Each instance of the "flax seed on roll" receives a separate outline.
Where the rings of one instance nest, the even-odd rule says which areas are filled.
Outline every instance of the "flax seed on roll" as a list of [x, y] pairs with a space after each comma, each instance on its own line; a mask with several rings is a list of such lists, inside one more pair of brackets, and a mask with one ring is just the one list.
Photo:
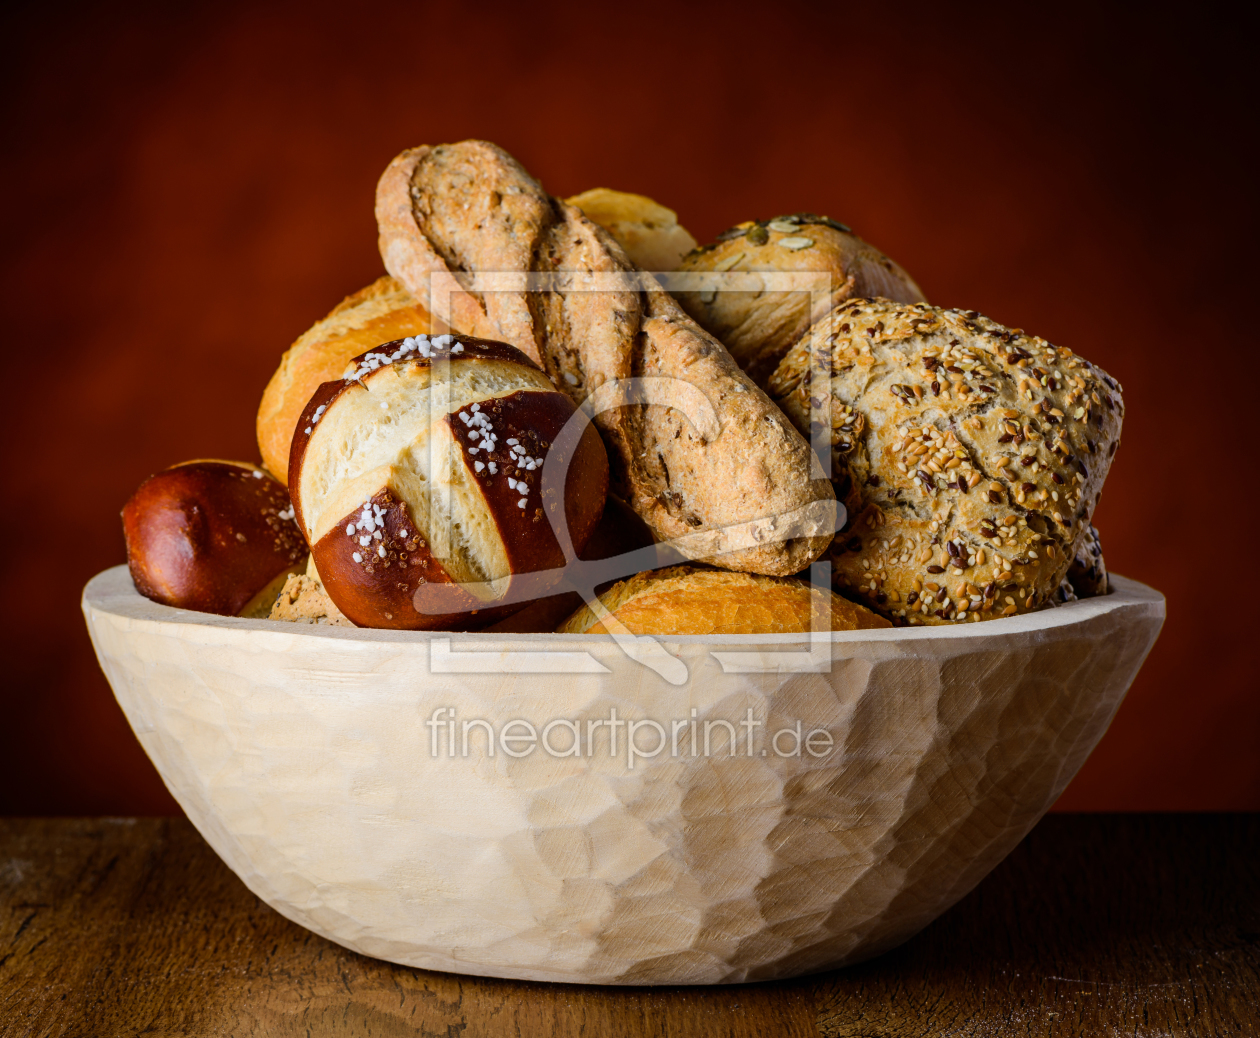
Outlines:
[[154, 601], [181, 608], [227, 615], [267, 615], [269, 588], [277, 594], [285, 576], [305, 563], [306, 547], [296, 525], [286, 489], [259, 467], [236, 461], [196, 460], [177, 465], [146, 479], [125, 504], [122, 515], [129, 567], [137, 590]]
[[[600, 604], [633, 634], [677, 635], [760, 634], [800, 634], [824, 623], [823, 608], [830, 609], [823, 628], [837, 631], [891, 627], [889, 621], [865, 608], [799, 579], [768, 577], [682, 565], [640, 574], [619, 583], [599, 596]], [[607, 629], [591, 607], [584, 605], [557, 628], [557, 633], [607, 633]]]
[[574, 551], [581, 551], [600, 518], [607, 489], [608, 462], [597, 432], [588, 426], [573, 453], [561, 502], [542, 495], [543, 464], [562, 464], [554, 442], [575, 408], [528, 358], [508, 344], [462, 336], [422, 336], [385, 344], [355, 359], [345, 379], [320, 385], [301, 415], [290, 452], [289, 486], [298, 520], [327, 593], [342, 612], [358, 626], [410, 629], [445, 629], [484, 626], [522, 607], [526, 601], [508, 602], [506, 596], [519, 593], [531, 599], [545, 595], [555, 579], [542, 575], [566, 562], [548, 516], [563, 506]]
[[692, 290], [675, 294], [686, 312], [707, 331], [722, 341], [741, 366], [762, 387], [791, 345], [802, 335], [810, 323], [850, 297], [881, 297], [904, 302], [922, 302], [926, 297], [905, 270], [842, 224], [827, 217], [808, 213], [798, 213], [764, 221], [748, 221], [725, 232], [713, 243], [688, 254], [677, 268], [682, 272], [819, 273], [829, 274], [831, 287], [813, 310], [809, 292]]
[[852, 300], [832, 310], [791, 349], [770, 380], [770, 393], [803, 432], [829, 408], [836, 494], [848, 507], [849, 525], [834, 539], [830, 552], [837, 589], [902, 622], [933, 623], [1011, 615], [1041, 607], [1056, 593], [1083, 540], [1118, 443], [1124, 408], [1119, 385], [1105, 372], [1071, 352], [1016, 329], [1009, 329], [976, 313], [880, 300]]
[[319, 384], [339, 378], [350, 359], [384, 342], [446, 330], [435, 326], [429, 312], [391, 277], [385, 276], [348, 297], [292, 344], [266, 387], [255, 422], [262, 463], [283, 483], [287, 480], [289, 451], [297, 418]]

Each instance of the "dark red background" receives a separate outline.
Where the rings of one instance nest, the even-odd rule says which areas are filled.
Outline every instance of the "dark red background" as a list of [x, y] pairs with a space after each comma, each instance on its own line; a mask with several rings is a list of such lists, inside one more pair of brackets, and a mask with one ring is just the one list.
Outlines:
[[1109, 566], [1167, 593], [1168, 625], [1109, 733], [1059, 804], [1072, 809], [1260, 809], [1260, 696], [1251, 658], [1260, 633], [1245, 595], [1259, 478], [1251, 456], [1256, 216], [1252, 34], [1243, 27], [1152, 9], [1140, 19], [1040, 5], [1031, 15], [948, 4], [883, 16], [876, 5], [539, 6], [355, 5], [327, 8], [218, 4], [157, 6], [145, 14], [50, 5], [18, 15], [5, 26], [2, 285], [10, 384], [4, 407], [0, 813], [162, 813], [176, 809], [124, 722], [96, 665], [78, 608], [80, 588], [93, 573], [124, 560], [118, 508], [148, 473], [190, 456], [256, 458], [252, 421], [259, 396], [284, 347], [333, 304], [380, 273], [372, 211], [374, 181], [402, 147], [480, 136], [503, 144], [557, 195], [602, 185], [646, 193], [671, 206], [702, 241], [741, 219], [809, 208], [844, 220], [907, 267], [935, 303], [971, 307], [1075, 349], [1123, 381], [1129, 417], [1098, 516]]

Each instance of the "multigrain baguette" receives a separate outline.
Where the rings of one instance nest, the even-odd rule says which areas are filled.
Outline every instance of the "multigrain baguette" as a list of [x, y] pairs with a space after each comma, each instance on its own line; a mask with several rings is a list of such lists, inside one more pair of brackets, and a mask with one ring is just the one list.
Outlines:
[[[789, 516], [820, 502], [822, 516], [803, 524], [770, 519], [791, 536], [737, 548], [715, 536], [703, 557], [724, 568], [778, 575], [800, 572], [823, 552], [834, 531], [828, 512], [834, 495], [827, 480], [812, 466], [809, 447], [718, 341], [698, 327], [651, 278], [642, 279], [614, 239], [572, 206], [551, 197], [505, 151], [487, 142], [470, 142], [412, 149], [394, 159], [378, 184], [377, 209], [381, 253], [387, 269], [429, 310], [448, 313], [451, 326], [465, 333], [507, 341], [539, 361], [553, 381], [578, 404], [610, 382], [615, 400], [626, 400], [621, 379], [657, 377], [682, 383], [654, 382], [673, 394], [674, 407], [634, 403], [601, 411], [595, 420], [608, 448], [615, 489], [661, 540], [729, 527], [768, 517]], [[507, 272], [567, 275], [566, 290], [454, 292], [448, 309], [434, 304], [430, 279], [437, 273]], [[580, 292], [584, 277], [591, 274], [621, 276], [624, 288]], [[708, 401], [717, 424], [713, 429], [692, 406], [697, 395]]]
[[847, 504], [850, 525], [835, 538], [830, 552], [836, 588], [890, 617], [910, 623], [934, 623], [1012, 615], [1040, 608], [1055, 596], [1082, 542], [1090, 536], [1090, 520], [1119, 440], [1124, 409], [1119, 386], [1109, 375], [1069, 351], [1018, 330], [1011, 330], [976, 313], [876, 300], [853, 300], [834, 309], [791, 349], [770, 381], [771, 391], [797, 427], [806, 430], [829, 409], [837, 496]]
[[677, 267], [683, 273], [813, 273], [827, 275], [827, 286], [812, 297], [807, 291], [724, 291], [711, 288], [674, 292], [689, 315], [725, 345], [743, 369], [763, 388], [783, 356], [810, 324], [850, 297], [882, 297], [901, 302], [925, 302], [923, 293], [904, 269], [853, 233], [845, 224], [810, 213], [799, 213], [762, 221], [750, 221], [727, 230], [713, 243], [689, 253]]

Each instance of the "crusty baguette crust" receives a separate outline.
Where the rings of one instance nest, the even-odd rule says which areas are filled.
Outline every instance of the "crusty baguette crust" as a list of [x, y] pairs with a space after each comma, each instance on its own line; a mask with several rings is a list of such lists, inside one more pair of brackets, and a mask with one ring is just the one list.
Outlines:
[[[823, 606], [830, 600], [830, 631], [887, 628], [890, 622], [863, 607], [824, 590], [811, 587], [806, 581], [703, 569], [684, 565], [640, 574], [619, 583], [600, 596], [600, 603], [633, 635], [722, 635], [797, 634], [809, 632], [813, 623], [820, 622]], [[592, 608], [585, 605], [559, 626], [556, 633], [608, 633]]]
[[886, 615], [914, 624], [1015, 615], [1047, 605], [1058, 591], [1089, 525], [1120, 436], [1124, 407], [1118, 384], [1101, 370], [1071, 352], [1017, 329], [1011, 330], [976, 313], [876, 300], [852, 300], [834, 309], [791, 349], [771, 379], [771, 390], [793, 422], [805, 429], [829, 399], [837, 494], [847, 504], [850, 526], [836, 537], [830, 552], [836, 587]]
[[[461, 331], [508, 341], [539, 361], [553, 381], [579, 403], [608, 381], [664, 375], [698, 389], [714, 408], [720, 433], [707, 442], [687, 415], [673, 408], [635, 404], [604, 411], [595, 419], [608, 447], [616, 489], [661, 540], [784, 514], [834, 498], [828, 481], [811, 472], [809, 446], [717, 341], [697, 326], [655, 282], [634, 286], [621, 291], [456, 292], [449, 309], [451, 323]], [[394, 160], [378, 185], [377, 209], [381, 252], [388, 270], [424, 304], [442, 313], [430, 295], [431, 276], [442, 272], [572, 272], [575, 283], [586, 273], [634, 276], [637, 270], [612, 238], [575, 208], [551, 197], [503, 150], [485, 142], [467, 141], [459, 144], [411, 149]], [[803, 571], [826, 547], [832, 532], [823, 523], [801, 536], [725, 552], [709, 560], [728, 569], [783, 575]]]
[[850, 297], [882, 297], [901, 302], [925, 302], [923, 293], [904, 269], [838, 222], [806, 212], [763, 221], [748, 221], [725, 232], [713, 243], [688, 254], [678, 266], [682, 272], [805, 272], [829, 274], [832, 286], [828, 298], [811, 314], [811, 296], [803, 292], [688, 291], [675, 293], [681, 305], [700, 325], [725, 344], [742, 368], [763, 388], [779, 362], [810, 324]]
[[325, 317], [300, 336], [285, 353], [264, 392], [257, 416], [257, 437], [264, 466], [282, 483], [287, 481], [289, 450], [297, 418], [316, 388], [324, 382], [340, 378], [349, 359], [385, 342], [418, 334], [445, 330], [435, 325], [429, 314], [393, 277], [384, 276], [343, 300]]

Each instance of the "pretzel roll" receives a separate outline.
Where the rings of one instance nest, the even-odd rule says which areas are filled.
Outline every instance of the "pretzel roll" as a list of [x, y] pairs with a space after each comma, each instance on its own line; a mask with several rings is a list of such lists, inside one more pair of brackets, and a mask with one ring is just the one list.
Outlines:
[[[890, 622], [867, 609], [799, 579], [769, 577], [705, 569], [684, 565], [639, 574], [600, 594], [600, 602], [631, 634], [674, 635], [742, 635], [807, 633], [814, 627], [836, 631], [892, 627]], [[557, 633], [607, 633], [607, 628], [590, 606], [583, 606], [558, 627]]]
[[383, 276], [362, 290], [347, 297], [325, 317], [297, 339], [285, 354], [263, 393], [255, 425], [262, 463], [283, 483], [287, 480], [289, 448], [299, 415], [318, 385], [339, 378], [350, 359], [384, 342], [445, 329], [435, 327], [429, 312], [390, 276]]
[[594, 188], [567, 199], [567, 203], [581, 210], [586, 217], [609, 232], [622, 247], [631, 262], [646, 271], [674, 271], [687, 253], [698, 247], [695, 238], [678, 223], [675, 212], [645, 196], [602, 188]]
[[771, 392], [798, 429], [829, 418], [837, 496], [846, 502], [850, 522], [829, 548], [838, 590], [899, 621], [930, 624], [993, 618], [1027, 612], [1052, 602], [1084, 537], [1119, 441], [1124, 407], [1117, 381], [1073, 352], [971, 312], [875, 300], [851, 300], [832, 311], [793, 346], [770, 381]]
[[[543, 464], [563, 465], [566, 460], [553, 445], [575, 408], [521, 352], [504, 343], [442, 334], [390, 342], [355, 359], [345, 379], [320, 385], [301, 415], [290, 455], [290, 489], [298, 519], [329, 597], [358, 626], [406, 629], [443, 629], [484, 626], [546, 593], [557, 577], [539, 572], [561, 568], [566, 561], [549, 517], [562, 503], [542, 494]], [[587, 427], [570, 459], [563, 504], [574, 551], [584, 548], [602, 513], [608, 482], [607, 457], [595, 429]], [[526, 600], [503, 601], [508, 593]]]
[[675, 293], [682, 307], [702, 327], [723, 342], [739, 364], [763, 388], [779, 362], [809, 324], [849, 297], [883, 297], [902, 302], [924, 301], [923, 293], [904, 269], [835, 220], [810, 213], [797, 213], [768, 220], [745, 222], [721, 234], [716, 241], [687, 255], [677, 268], [682, 272], [781, 273], [817, 273], [827, 275], [827, 284], [813, 296], [806, 290], [723, 291], [711, 289]]
[[286, 575], [304, 563], [306, 552], [285, 488], [259, 467], [242, 462], [215, 460], [194, 460], [177, 465], [146, 479], [123, 507], [122, 516], [129, 568], [137, 590], [148, 598], [169, 606], [225, 615], [266, 615], [271, 603], [260, 601], [273, 586], [277, 595]]

